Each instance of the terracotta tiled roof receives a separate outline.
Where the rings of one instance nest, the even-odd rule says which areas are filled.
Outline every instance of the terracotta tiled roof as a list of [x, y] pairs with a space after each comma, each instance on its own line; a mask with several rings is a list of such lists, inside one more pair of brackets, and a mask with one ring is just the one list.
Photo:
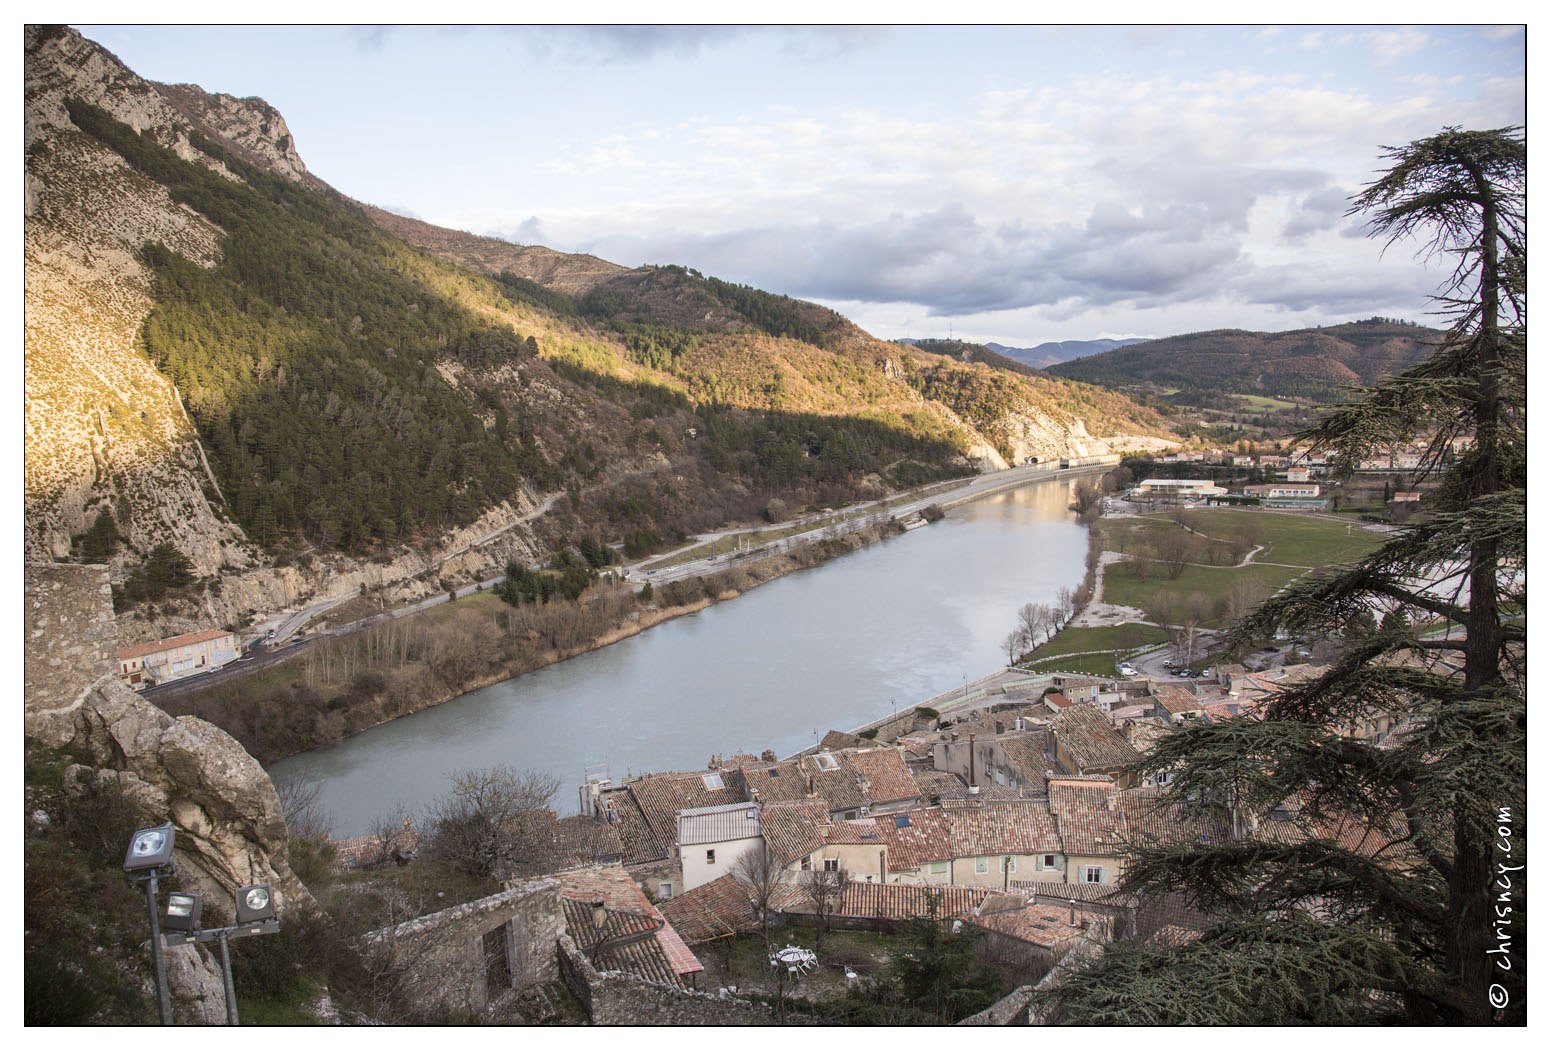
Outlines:
[[[605, 968], [628, 970], [659, 981], [664, 980], [660, 967], [665, 963], [674, 982], [687, 975], [702, 971], [703, 967], [665, 917], [647, 898], [627, 872], [619, 866], [602, 866], [559, 874], [560, 891], [569, 933], [585, 952], [588, 948], [578, 936], [578, 930], [585, 939], [588, 928], [596, 930], [591, 903], [602, 901], [608, 914], [603, 931], [611, 930], [610, 924], [617, 922], [621, 935], [642, 930], [653, 921], [660, 925], [651, 940], [614, 951], [619, 955], [611, 957], [606, 949], [604, 959], [617, 958], [620, 966]], [[597, 945], [603, 938], [594, 933], [590, 945]], [[577, 903], [585, 905], [586, 909], [577, 909]]]
[[621, 841], [626, 865], [645, 864], [669, 857], [669, 846], [658, 837], [647, 820], [635, 798], [627, 787], [606, 791], [601, 798], [605, 814], [611, 815], [610, 821]]
[[1103, 905], [1120, 908], [1134, 908], [1137, 903], [1136, 895], [1121, 891], [1115, 884], [1098, 884], [1011, 880], [1010, 888], [1045, 905], [1065, 905], [1072, 901], [1092, 906]]
[[831, 826], [826, 842], [830, 844], [845, 845], [857, 845], [878, 844], [883, 842], [880, 835], [880, 824], [893, 824], [892, 815], [878, 819], [836, 820]]
[[624, 847], [616, 827], [603, 819], [589, 816], [574, 815], [555, 822], [555, 841], [558, 858], [557, 869], [588, 865], [605, 864], [624, 860]]
[[1153, 694], [1157, 707], [1171, 715], [1197, 711], [1202, 708], [1202, 704], [1192, 691], [1179, 685], [1158, 685]]
[[1226, 811], [1219, 807], [1206, 807], [1181, 799], [1162, 788], [1144, 787], [1131, 789], [1118, 793], [1122, 837], [1130, 845], [1140, 848], [1186, 843], [1199, 844], [1225, 843], [1231, 838], [1231, 826]]
[[1078, 768], [1075, 772], [1115, 771], [1133, 762], [1139, 757], [1137, 751], [1117, 732], [1107, 716], [1092, 705], [1072, 706], [1058, 714], [1053, 721], [1053, 728], [1059, 748], [1064, 749]]
[[117, 659], [126, 660], [180, 647], [212, 641], [227, 636], [233, 636], [232, 632], [220, 629], [210, 629], [199, 632], [188, 633], [168, 638], [118, 649]]
[[407, 823], [402, 831], [389, 836], [369, 835], [332, 841], [335, 848], [338, 864], [347, 869], [373, 866], [412, 857], [418, 850], [418, 832], [413, 825]]
[[1043, 700], [1047, 707], [1058, 711], [1067, 709], [1073, 707], [1073, 702], [1067, 698], [1063, 693], [1055, 692], [1046, 695]]
[[672, 773], [650, 774], [626, 782], [626, 787], [634, 798], [651, 833], [653, 858], [669, 857], [677, 835], [677, 815], [681, 810], [746, 801], [743, 788], [718, 771], [707, 771], [702, 773]]
[[936, 743], [947, 739], [947, 735], [940, 731], [926, 731], [902, 736], [895, 741], [895, 746], [899, 748], [910, 758], [922, 758], [929, 759], [933, 756]]
[[[995, 900], [988, 900], [972, 922], [987, 930], [1022, 941], [1059, 951], [1061, 947], [1080, 938], [1084, 932], [1084, 922], [1092, 929], [1108, 930], [1110, 926], [1109, 916], [1082, 908], [1060, 907], [1038, 902], [1032, 903], [1015, 895], [997, 895]], [[1074, 911], [1077, 925], [1073, 926]]]
[[869, 804], [888, 804], [917, 799], [918, 793], [901, 751], [891, 747], [882, 748], [849, 749], [842, 753], [865, 780], [863, 791]]
[[1055, 766], [1054, 760], [1047, 757], [1052, 745], [1048, 727], [1036, 730], [1009, 734], [996, 738], [1020, 783], [1029, 786], [1042, 786], [1046, 772]]
[[766, 847], [776, 864], [783, 868], [819, 849], [826, 842], [823, 831], [829, 824], [828, 808], [823, 801], [814, 800], [797, 803], [781, 803], [766, 805], [760, 809]]
[[1200, 939], [1203, 932], [1189, 928], [1175, 925], [1167, 925], [1158, 929], [1145, 941], [1144, 945], [1149, 948], [1183, 948]]
[[1138, 752], [1143, 753], [1150, 751], [1160, 738], [1167, 736], [1174, 730], [1173, 726], [1156, 718], [1149, 718], [1132, 721], [1127, 725], [1128, 739], [1131, 744]]
[[829, 730], [819, 742], [819, 749], [824, 750], [832, 750], [861, 747], [873, 747], [872, 742], [855, 734], [836, 730]]
[[735, 774], [742, 781], [747, 798], [764, 803], [787, 802], [799, 802], [808, 799], [808, 785], [806, 775], [795, 760], [773, 763], [741, 764], [736, 769]]
[[954, 857], [969, 857], [1002, 854], [1033, 854], [1062, 852], [1062, 842], [1054, 819], [1049, 812], [1046, 799], [990, 802], [979, 808], [946, 810], [951, 848]]
[[667, 956], [656, 936], [660, 929], [660, 922], [643, 914], [618, 911], [605, 907], [600, 922], [591, 903], [561, 898], [562, 913], [571, 939], [599, 970], [627, 972], [652, 981], [682, 987], [686, 984]]
[[1077, 783], [1066, 781], [1052, 781], [1048, 786], [1050, 811], [1055, 817], [1065, 854], [1103, 857], [1116, 855], [1120, 844], [1119, 817], [1112, 808], [1116, 791], [1112, 782]]
[[731, 873], [662, 902], [659, 907], [660, 911], [687, 942], [694, 943], [760, 930], [760, 924], [751, 901], [749, 888]]
[[912, 770], [912, 776], [915, 781], [919, 795], [929, 803], [945, 796], [949, 798], [961, 798], [966, 795], [968, 786], [958, 775], [947, 771], [927, 770]]
[[944, 919], [968, 917], [989, 892], [984, 888], [949, 886], [930, 887], [912, 884], [852, 882], [848, 883], [833, 914], [837, 916], [903, 920], [928, 916], [930, 897], [935, 896], [939, 899], [938, 918]]
[[[932, 862], [950, 861], [953, 856], [950, 844], [948, 821], [942, 809], [933, 807], [913, 809], [879, 819], [879, 833], [888, 847], [888, 863], [891, 871], [909, 871]], [[899, 818], [907, 819], [908, 823], [901, 824]]]

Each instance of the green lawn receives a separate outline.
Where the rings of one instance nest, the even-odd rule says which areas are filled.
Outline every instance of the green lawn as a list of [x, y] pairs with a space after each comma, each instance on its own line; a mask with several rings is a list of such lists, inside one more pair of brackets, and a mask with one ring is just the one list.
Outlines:
[[1034, 651], [1028, 659], [1041, 660], [1058, 655], [1100, 650], [1132, 650], [1138, 647], [1167, 641], [1167, 633], [1153, 626], [1133, 623], [1099, 627], [1076, 627], [1063, 630], [1056, 637]]
[[1259, 533], [1258, 543], [1267, 548], [1256, 556], [1257, 562], [1277, 562], [1299, 566], [1314, 567], [1352, 561], [1365, 555], [1383, 543], [1383, 535], [1359, 528], [1355, 524], [1301, 513], [1279, 513], [1241, 509], [1216, 508], [1198, 511], [1212, 532], [1212, 523], [1220, 519], [1224, 522], [1222, 532], [1225, 536], [1239, 522], [1249, 517]]
[[[1144, 608], [1160, 590], [1167, 589], [1183, 597], [1198, 592], [1214, 603], [1229, 596], [1237, 580], [1249, 579], [1259, 582], [1268, 594], [1273, 593], [1290, 580], [1302, 574], [1303, 570], [1254, 564], [1241, 568], [1187, 566], [1179, 578], [1171, 581], [1161, 574], [1156, 574], [1143, 581], [1116, 572], [1112, 565], [1105, 574], [1104, 599], [1107, 603]], [[1206, 626], [1215, 626], [1210, 620]]]
[[[1358, 523], [1299, 513], [1281, 513], [1247, 509], [1207, 508], [1187, 510], [1185, 515], [1198, 531], [1212, 538], [1227, 538], [1248, 524], [1265, 550], [1255, 556], [1256, 562], [1277, 562], [1309, 568], [1358, 559], [1383, 543], [1384, 535], [1360, 528]], [[1168, 515], [1161, 514], [1132, 519], [1101, 519], [1097, 526], [1103, 531], [1106, 549], [1120, 551], [1150, 541], [1177, 526]]]
[[1266, 396], [1237, 394], [1233, 396], [1254, 409], [1294, 409], [1299, 407], [1296, 403]]
[[1055, 672], [1068, 672], [1105, 677], [1114, 677], [1118, 675], [1114, 658], [1099, 654], [1092, 654], [1076, 657], [1068, 657], [1041, 663], [1034, 669], [1042, 673]]

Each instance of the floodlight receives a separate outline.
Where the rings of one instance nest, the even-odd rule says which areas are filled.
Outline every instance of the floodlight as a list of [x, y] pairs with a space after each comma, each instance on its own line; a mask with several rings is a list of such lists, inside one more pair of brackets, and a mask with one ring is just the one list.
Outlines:
[[168, 897], [165, 912], [162, 918], [162, 926], [166, 931], [195, 932], [200, 931], [202, 904], [199, 895], [191, 893], [171, 893]]
[[139, 830], [134, 834], [124, 860], [123, 867], [127, 873], [159, 868], [168, 864], [172, 859], [175, 835], [173, 826], [170, 822], [158, 827]]
[[275, 919], [277, 916], [270, 884], [259, 884], [239, 888], [236, 893], [236, 919], [239, 924], [258, 922]]

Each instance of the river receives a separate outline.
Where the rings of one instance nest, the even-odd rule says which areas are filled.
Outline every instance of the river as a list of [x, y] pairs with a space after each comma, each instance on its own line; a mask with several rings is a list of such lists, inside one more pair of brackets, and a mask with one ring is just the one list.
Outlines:
[[1073, 481], [1053, 479], [960, 506], [941, 521], [756, 588], [739, 598], [663, 624], [614, 645], [487, 688], [356, 735], [335, 746], [289, 757], [269, 769], [276, 782], [316, 779], [336, 836], [359, 835], [398, 808], [418, 817], [426, 803], [447, 791], [449, 773], [497, 765], [551, 772], [561, 780], [555, 804], [560, 814], [574, 813], [585, 768], [621, 777], [631, 772], [703, 769], [713, 755], [773, 750], [782, 757], [812, 745], [829, 729], [849, 729], [987, 674], [1006, 663], [999, 643], [1016, 625], [1016, 610], [1026, 602], [1051, 603], [1060, 588], [1080, 585], [1087, 533], [1068, 509]]

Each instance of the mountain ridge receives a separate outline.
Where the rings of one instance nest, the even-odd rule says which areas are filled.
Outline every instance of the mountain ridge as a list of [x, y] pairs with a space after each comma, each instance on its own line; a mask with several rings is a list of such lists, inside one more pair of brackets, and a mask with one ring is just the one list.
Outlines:
[[[828, 308], [706, 277], [681, 265], [637, 268], [450, 231], [352, 201], [308, 172], [281, 115], [266, 103], [144, 81], [74, 29], [27, 28], [27, 558], [68, 559], [94, 519], [120, 546], [110, 559], [116, 581], [163, 541], [188, 558], [199, 587], [125, 619], [125, 638], [151, 637], [213, 622], [232, 625], [315, 598], [372, 590], [397, 603], [497, 570], [509, 558], [532, 563], [583, 534], [668, 536], [758, 514], [771, 498], [821, 505], [1021, 459], [1167, 445], [1166, 429], [1154, 414], [1100, 390], [958, 362], [877, 341]], [[444, 477], [458, 484], [433, 501], [394, 494]]]

